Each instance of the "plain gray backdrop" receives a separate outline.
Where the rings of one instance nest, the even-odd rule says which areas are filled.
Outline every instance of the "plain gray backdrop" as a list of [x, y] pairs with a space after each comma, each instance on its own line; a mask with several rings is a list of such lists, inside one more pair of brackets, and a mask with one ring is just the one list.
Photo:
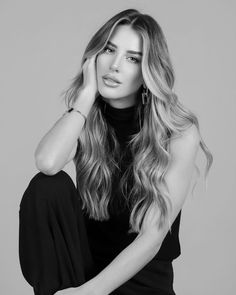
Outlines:
[[[74, 1], [70, 0], [10, 1], [0, 0], [0, 47], [1, 143], [1, 212], [0, 233], [1, 237], [0, 250], [0, 294], [33, 295], [32, 288], [25, 280], [21, 272], [18, 253], [19, 203], [30, 180], [37, 171], [34, 161], [34, 152], [39, 141], [66, 109], [64, 102], [59, 98], [60, 94], [69, 84], [70, 80], [77, 72], [85, 46], [97, 29], [113, 15], [124, 9], [135, 8], [154, 17], [162, 28], [167, 40], [176, 75], [175, 91], [181, 101], [198, 116], [202, 136], [214, 156], [214, 162], [208, 180], [207, 190], [204, 189], [204, 179], [205, 157], [200, 149], [197, 161], [201, 174], [193, 196], [189, 196], [183, 208], [180, 235], [182, 255], [174, 261], [174, 285], [177, 295], [210, 295], [234, 294], [236, 269], [235, 248], [235, 206], [236, 202], [235, 187], [235, 150], [235, 106], [236, 92], [235, 65], [236, 39], [235, 2], [227, 0], [169, 1], [129, 1], [125, 0], [115, 1]], [[75, 182], [75, 170], [72, 162], [64, 168]]]

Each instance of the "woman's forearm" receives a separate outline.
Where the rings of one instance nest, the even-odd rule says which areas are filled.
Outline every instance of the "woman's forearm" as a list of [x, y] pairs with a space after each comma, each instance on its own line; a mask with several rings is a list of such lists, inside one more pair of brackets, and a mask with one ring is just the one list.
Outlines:
[[[52, 174], [56, 173], [62, 169], [66, 163], [69, 156], [72, 151], [73, 147], [77, 144], [77, 140], [79, 136], [85, 121], [82, 115], [76, 112], [70, 112], [59, 118], [53, 126], [40, 141], [37, 147], [34, 155], [36, 165], [39, 170], [48, 174]], [[73, 106], [74, 108], [79, 110], [86, 116], [87, 116], [92, 106], [94, 99], [88, 91], [84, 90], [80, 94]]]
[[107, 295], [109, 294], [132, 277], [139, 271], [149, 262], [152, 260], [159, 250], [160, 246], [155, 239], [155, 235], [150, 232], [146, 232], [137, 237], [134, 241], [121, 252], [111, 263], [96, 276], [92, 279], [84, 284], [88, 285], [88, 289], [92, 290], [92, 294], [101, 295]]

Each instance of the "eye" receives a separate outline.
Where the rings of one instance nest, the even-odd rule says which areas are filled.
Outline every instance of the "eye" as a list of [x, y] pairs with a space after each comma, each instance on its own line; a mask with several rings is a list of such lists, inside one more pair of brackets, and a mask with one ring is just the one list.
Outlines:
[[103, 52], [105, 52], [110, 53], [114, 51], [115, 50], [113, 50], [110, 48], [106, 46], [103, 50]]
[[134, 63], [138, 63], [139, 61], [139, 59], [133, 57], [127, 57], [132, 60], [131, 61]]

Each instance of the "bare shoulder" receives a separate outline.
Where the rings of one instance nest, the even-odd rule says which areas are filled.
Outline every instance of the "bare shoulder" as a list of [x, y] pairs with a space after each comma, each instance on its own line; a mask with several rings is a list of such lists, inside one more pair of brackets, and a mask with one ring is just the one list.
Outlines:
[[182, 137], [187, 141], [190, 143], [194, 144], [194, 143], [198, 144], [200, 140], [200, 136], [199, 131], [195, 124], [192, 124], [191, 126], [182, 133]]
[[195, 124], [192, 124], [190, 127], [183, 131], [181, 135], [177, 137], [174, 136], [174, 137], [170, 139], [170, 150], [172, 154], [182, 153], [182, 156], [189, 154], [187, 153], [195, 152], [198, 148], [200, 141], [200, 136], [199, 131]]
[[173, 135], [171, 138], [171, 140], [172, 142], [177, 141], [182, 141], [195, 143], [199, 143], [200, 139], [200, 136], [199, 131], [196, 125], [194, 124], [192, 124], [192, 125], [182, 132], [181, 135], [175, 136], [177, 135]]

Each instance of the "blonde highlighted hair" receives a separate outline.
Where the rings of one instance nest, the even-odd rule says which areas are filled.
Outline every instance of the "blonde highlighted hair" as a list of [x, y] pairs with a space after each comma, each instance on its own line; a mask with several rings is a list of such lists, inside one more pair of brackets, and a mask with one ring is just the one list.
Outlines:
[[[132, 136], [129, 145], [132, 157], [132, 161], [120, 180], [119, 187], [131, 211], [129, 232], [140, 232], [143, 219], [148, 209], [153, 205], [157, 206], [160, 211], [160, 217], [158, 227], [161, 228], [167, 220], [169, 225], [169, 205], [171, 208], [171, 199], [168, 193], [164, 177], [170, 161], [169, 144], [171, 136], [178, 136], [194, 123], [198, 129], [200, 134], [198, 119], [193, 113], [180, 103], [177, 96], [173, 91], [175, 77], [173, 67], [171, 62], [165, 37], [159, 24], [150, 16], [133, 9], [128, 9], [119, 13], [106, 22], [91, 39], [86, 48], [82, 59], [80, 71], [74, 78], [69, 88], [63, 93], [67, 107], [71, 107], [76, 99], [83, 83], [83, 76], [82, 67], [86, 59], [102, 51], [117, 25], [129, 25], [140, 34], [143, 44], [143, 56], [141, 64], [143, 78], [148, 90], [148, 103], [143, 106], [139, 94], [135, 111], [141, 122], [140, 130]], [[112, 178], [119, 170], [119, 145], [114, 130], [107, 122], [101, 109], [100, 96], [96, 98], [78, 139], [78, 148], [74, 160], [76, 168], [76, 176], [77, 186], [83, 205], [90, 217], [96, 220], [105, 220], [109, 219], [108, 205], [111, 198], [112, 184]], [[214, 158], [200, 135], [200, 145], [207, 159], [205, 174], [206, 179]], [[128, 179], [132, 180], [128, 190]], [[199, 169], [195, 166], [197, 170], [199, 175]]]

